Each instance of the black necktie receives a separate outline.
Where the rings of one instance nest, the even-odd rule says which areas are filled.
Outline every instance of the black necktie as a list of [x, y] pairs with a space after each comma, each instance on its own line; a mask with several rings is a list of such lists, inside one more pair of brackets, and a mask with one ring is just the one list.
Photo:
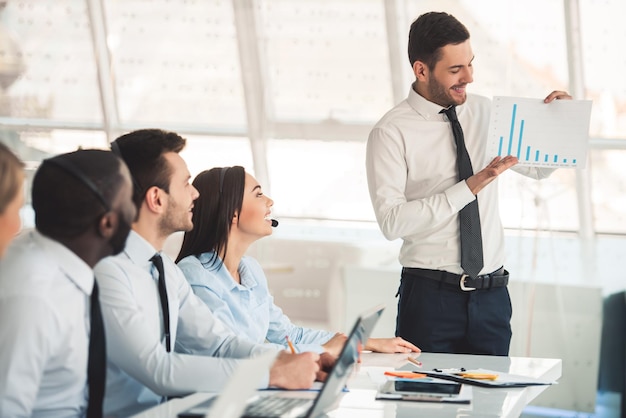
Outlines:
[[[483, 257], [482, 238], [479, 213], [478, 202], [477, 198], [461, 209], [459, 213], [460, 227], [461, 251], [461, 266], [467, 275], [475, 279], [483, 266]], [[439, 113], [445, 113], [451, 123], [457, 150], [457, 160], [458, 176], [459, 180], [465, 180], [473, 175], [473, 171], [469, 155], [465, 145], [463, 132], [456, 113], [455, 106], [443, 110]]]
[[165, 277], [163, 263], [161, 255], [157, 253], [151, 259], [152, 262], [157, 269], [159, 275], [158, 280], [158, 286], [163, 317], [164, 326], [164, 330], [166, 345], [166, 351], [171, 352], [170, 324], [169, 311], [169, 306], [165, 283]]
[[88, 418], [98, 418], [102, 417], [102, 408], [105, 390], [106, 374], [106, 345], [104, 328], [100, 306], [98, 285], [94, 278], [94, 285], [91, 296], [90, 323], [90, 334], [87, 375], [89, 396], [87, 415]]

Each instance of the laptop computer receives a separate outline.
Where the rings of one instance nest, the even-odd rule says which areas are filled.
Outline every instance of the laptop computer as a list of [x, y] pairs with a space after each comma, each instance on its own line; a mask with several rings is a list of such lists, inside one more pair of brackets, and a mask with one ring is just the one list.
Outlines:
[[[358, 358], [360, 349], [365, 345], [384, 309], [384, 305], [379, 305], [359, 315], [355, 322], [343, 348], [319, 392], [315, 398], [294, 397], [292, 392], [286, 394], [280, 393], [259, 395], [255, 388], [263, 375], [258, 373], [252, 378], [250, 368], [256, 368], [261, 360], [254, 359], [244, 364], [237, 369], [222, 392], [214, 397], [200, 403], [178, 414], [178, 418], [221, 417], [265, 417], [269, 418], [288, 417], [314, 418], [334, 408], [340, 399], [339, 395], [342, 391]], [[249, 382], [245, 386], [245, 393], [242, 379]], [[272, 362], [268, 362], [265, 372], [269, 369]], [[269, 408], [265, 408], [265, 403], [270, 403]], [[246, 402], [241, 401], [248, 398]]]

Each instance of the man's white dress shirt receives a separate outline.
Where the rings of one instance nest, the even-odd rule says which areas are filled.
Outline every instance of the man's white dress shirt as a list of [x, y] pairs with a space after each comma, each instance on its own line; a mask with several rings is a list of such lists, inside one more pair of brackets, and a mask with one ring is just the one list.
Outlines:
[[93, 271], [86, 263], [66, 247], [44, 236], [36, 231], [31, 231], [15, 239], [0, 263], [0, 417], [80, 417], [85, 415], [88, 400], [87, 383], [87, 369], [90, 323], [90, 296], [94, 285]]
[[[367, 143], [366, 164], [369, 191], [378, 223], [384, 236], [390, 240], [403, 238], [399, 259], [402, 266], [446, 271], [459, 274], [463, 273], [460, 264], [460, 238], [458, 212], [475, 198], [465, 181], [458, 181], [455, 143], [450, 123], [444, 115], [439, 113], [444, 108], [418, 95], [411, 87], [408, 97], [384, 115], [371, 132]], [[485, 154], [491, 108], [490, 99], [468, 93], [466, 102], [455, 109], [464, 133], [465, 142], [475, 173], [487, 166], [491, 158]], [[498, 207], [498, 185], [496, 179], [479, 192], [478, 197], [483, 243], [484, 266], [480, 274], [490, 273], [504, 265], [503, 232]], [[513, 166], [512, 170], [537, 179], [546, 177], [555, 170]]]

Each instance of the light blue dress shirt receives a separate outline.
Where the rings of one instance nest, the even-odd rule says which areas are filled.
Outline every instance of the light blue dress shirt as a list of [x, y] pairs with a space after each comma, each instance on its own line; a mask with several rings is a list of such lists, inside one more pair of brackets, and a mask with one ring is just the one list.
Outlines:
[[162, 254], [168, 295], [171, 330], [172, 352], [168, 353], [165, 348], [162, 314], [158, 290], [158, 274], [150, 260], [157, 251], [145, 239], [131, 230], [124, 252], [116, 256], [106, 258], [96, 265], [95, 271], [100, 290], [100, 297], [107, 342], [107, 384], [104, 406], [105, 415], [128, 416], [161, 402], [164, 396], [181, 395], [199, 391], [216, 392], [221, 390], [239, 362], [248, 361], [240, 359], [276, 349], [265, 345], [257, 345], [237, 336], [216, 318], [201, 300], [195, 296], [180, 270], [168, 256]]
[[321, 330], [315, 330], [294, 325], [281, 309], [274, 304], [273, 298], [269, 291], [266, 277], [259, 263], [252, 257], [243, 257], [238, 268], [241, 284], [236, 283], [226, 268], [222, 265], [217, 269], [211, 266], [209, 262], [213, 253], [202, 253], [199, 257], [188, 256], [178, 263], [195, 294], [199, 296], [217, 317], [233, 331], [255, 343], [261, 343], [265, 341], [285, 347], [287, 335], [299, 352], [306, 351], [323, 352], [322, 345], [332, 338], [335, 333]]

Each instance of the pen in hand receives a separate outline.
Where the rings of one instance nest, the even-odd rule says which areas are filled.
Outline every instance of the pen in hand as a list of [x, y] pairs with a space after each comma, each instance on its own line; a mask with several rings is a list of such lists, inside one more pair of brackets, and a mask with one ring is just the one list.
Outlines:
[[292, 342], [291, 341], [287, 335], [285, 338], [289, 347], [290, 350], [292, 354], [296, 354], [296, 351], [294, 346]]

